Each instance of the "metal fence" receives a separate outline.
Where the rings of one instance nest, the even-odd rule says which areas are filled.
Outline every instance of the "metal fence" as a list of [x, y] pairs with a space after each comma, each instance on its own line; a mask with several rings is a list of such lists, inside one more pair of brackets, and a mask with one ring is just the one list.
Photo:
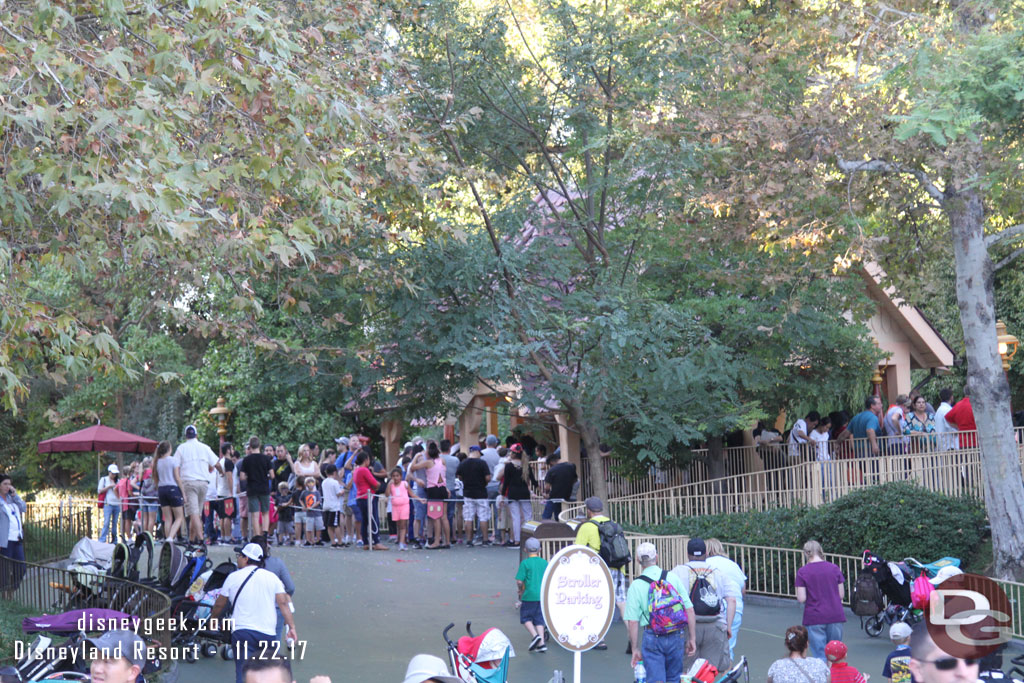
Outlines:
[[[748, 578], [746, 589], [747, 594], [796, 599], [795, 574], [804, 563], [802, 550], [731, 543], [722, 543], [727, 555], [742, 567]], [[644, 542], [653, 543], [658, 550], [658, 566], [670, 570], [689, 561], [685, 550], [690, 537], [677, 535], [651, 535], [626, 533], [626, 537], [634, 557], [637, 545]], [[845, 578], [844, 604], [849, 605], [853, 589], [861, 564], [861, 557], [826, 552], [825, 559], [839, 566]], [[1024, 638], [1024, 615], [1017, 607], [1024, 599], [1024, 583], [997, 581], [1009, 597], [1013, 614], [1012, 630], [1014, 638]], [[574, 538], [560, 539], [540, 539], [542, 556], [549, 559], [561, 549], [573, 543]], [[639, 568], [635, 562], [622, 569], [631, 581]]]
[[76, 609], [97, 608], [113, 609], [142, 619], [139, 632], [169, 647], [171, 635], [168, 620], [171, 604], [170, 598], [156, 588], [125, 580], [61, 569], [31, 562], [23, 562], [0, 558], [0, 592], [5, 603], [11, 603], [39, 614], [56, 614]]
[[24, 547], [27, 561], [44, 563], [56, 558], [67, 557], [76, 543], [83, 537], [91, 537], [93, 532], [93, 508], [85, 505], [42, 505], [28, 503], [24, 523]]

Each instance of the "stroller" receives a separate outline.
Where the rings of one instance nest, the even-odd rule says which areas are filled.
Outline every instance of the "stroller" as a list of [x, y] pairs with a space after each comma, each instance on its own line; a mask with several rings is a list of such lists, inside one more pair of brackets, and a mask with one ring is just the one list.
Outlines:
[[468, 635], [461, 637], [456, 644], [447, 635], [454, 626], [451, 622], [444, 630], [442, 636], [446, 643], [450, 667], [454, 674], [466, 683], [507, 683], [508, 675], [509, 659], [515, 656], [514, 648], [506, 635], [497, 628], [489, 628], [479, 636], [472, 636], [471, 622], [467, 622], [466, 629]]
[[863, 555], [863, 572], [870, 572], [885, 598], [884, 609], [876, 615], [864, 620], [863, 625], [866, 633], [873, 638], [881, 634], [885, 627], [901, 621], [912, 626], [923, 619], [922, 610], [913, 608], [912, 599], [912, 582], [919, 576], [923, 574], [932, 581], [944, 567], [958, 567], [961, 561], [957, 558], [945, 557], [928, 564], [922, 563], [913, 558], [906, 558], [901, 562], [887, 562], [878, 556], [866, 550]]
[[[219, 564], [211, 570], [205, 571], [191, 586], [185, 597], [172, 606], [172, 613], [183, 615], [186, 628], [175, 633], [171, 644], [185, 647], [185, 661], [192, 663], [196, 660], [194, 652], [198, 651], [203, 657], [212, 658], [220, 651], [223, 658], [229, 660], [235, 658], [230, 644], [230, 633], [207, 628], [207, 621], [228, 575], [236, 570], [237, 566], [233, 562], [227, 561]], [[230, 613], [223, 613], [220, 618], [230, 617]]]
[[[36, 634], [35, 638], [27, 648], [24, 656], [15, 663], [15, 668], [22, 681], [43, 680], [88, 680], [88, 662], [71, 658], [70, 653], [74, 650], [81, 652], [87, 635], [115, 629], [89, 629], [90, 624], [107, 626], [111, 624], [135, 624], [139, 619], [126, 613], [107, 609], [92, 608], [74, 610], [60, 614], [25, 618], [22, 623], [22, 631], [27, 634]], [[156, 660], [147, 661], [142, 674], [154, 673], [160, 669], [160, 662]], [[68, 635], [66, 640], [58, 645], [53, 644], [55, 635]]]

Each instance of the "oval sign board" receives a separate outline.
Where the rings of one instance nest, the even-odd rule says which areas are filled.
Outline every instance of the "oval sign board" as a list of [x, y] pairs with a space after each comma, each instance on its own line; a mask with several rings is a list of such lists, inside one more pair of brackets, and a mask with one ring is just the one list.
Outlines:
[[542, 581], [541, 604], [546, 625], [554, 640], [566, 650], [583, 652], [590, 649], [602, 641], [611, 625], [615, 608], [613, 583], [609, 569], [598, 553], [586, 546], [571, 545], [558, 552], [549, 562]]

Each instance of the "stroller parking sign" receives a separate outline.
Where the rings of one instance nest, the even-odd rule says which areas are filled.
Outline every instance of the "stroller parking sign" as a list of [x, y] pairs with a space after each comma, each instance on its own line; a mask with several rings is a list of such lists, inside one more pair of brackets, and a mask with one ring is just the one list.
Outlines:
[[544, 618], [553, 640], [567, 650], [578, 652], [589, 650], [602, 641], [611, 624], [615, 609], [613, 584], [609, 569], [597, 552], [585, 546], [571, 545], [558, 552], [549, 562], [542, 581], [541, 604]]

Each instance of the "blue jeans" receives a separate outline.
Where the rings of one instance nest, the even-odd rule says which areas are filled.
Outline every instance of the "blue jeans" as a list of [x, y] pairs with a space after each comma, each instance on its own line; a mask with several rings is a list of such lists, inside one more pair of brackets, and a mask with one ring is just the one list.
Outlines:
[[109, 528], [112, 543], [117, 543], [119, 535], [118, 522], [121, 503], [112, 504], [106, 503], [103, 509], [103, 525], [99, 540], [106, 543]]
[[17, 589], [26, 571], [25, 558], [23, 541], [9, 541], [6, 547], [0, 549], [0, 590], [7, 591], [12, 591]]
[[729, 646], [730, 658], [735, 662], [734, 648], [737, 641], [738, 633], [742, 622], [743, 612], [743, 605], [742, 601], [737, 601], [737, 607], [731, 628], [732, 634], [729, 640]]
[[644, 630], [641, 649], [648, 683], [675, 683], [680, 680], [683, 664], [684, 644], [682, 632], [658, 636], [649, 630]]
[[243, 667], [246, 659], [267, 659], [272, 657], [275, 653], [276, 636], [264, 634], [253, 630], [245, 629], [232, 630], [232, 642], [235, 652], [235, 667], [236, 683], [243, 683]]
[[809, 644], [812, 656], [826, 662], [825, 647], [827, 643], [833, 640], [842, 640], [843, 632], [843, 622], [836, 623], [813, 625], [806, 626], [809, 637]]
[[545, 502], [545, 506], [542, 515], [542, 520], [548, 520], [557, 519], [562, 510], [562, 503], [550, 500]]

